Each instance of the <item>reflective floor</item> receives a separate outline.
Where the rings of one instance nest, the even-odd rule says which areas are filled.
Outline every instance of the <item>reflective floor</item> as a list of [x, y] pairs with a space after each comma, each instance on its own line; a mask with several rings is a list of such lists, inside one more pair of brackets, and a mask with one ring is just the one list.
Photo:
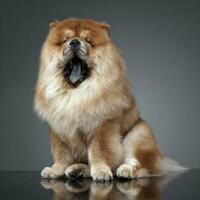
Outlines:
[[128, 181], [122, 180], [115, 180], [111, 182], [103, 183], [97, 183], [93, 182], [89, 179], [77, 180], [68, 180], [64, 179], [60, 180], [41, 180], [39, 172], [0, 172], [0, 198], [8, 200], [12, 199], [41, 200], [39, 199], [46, 200], [83, 200], [131, 200], [157, 200], [162, 199], [171, 200], [200, 199], [200, 170], [194, 169], [196, 170], [191, 170], [183, 174], [175, 175], [171, 175], [164, 178], [146, 178]]

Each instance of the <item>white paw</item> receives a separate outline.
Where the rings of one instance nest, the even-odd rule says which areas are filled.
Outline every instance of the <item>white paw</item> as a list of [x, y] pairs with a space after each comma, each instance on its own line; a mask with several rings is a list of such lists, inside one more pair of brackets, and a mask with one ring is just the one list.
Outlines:
[[43, 178], [56, 178], [60, 177], [64, 175], [64, 169], [63, 167], [53, 166], [51, 167], [45, 167], [41, 172], [42, 179]]
[[113, 175], [111, 171], [110, 170], [100, 169], [99, 170], [97, 169], [91, 173], [91, 175], [94, 181], [101, 182], [108, 181], [113, 179]]
[[118, 177], [125, 178], [134, 178], [134, 173], [133, 166], [129, 164], [123, 164], [118, 168], [116, 173]]
[[125, 178], [137, 178], [144, 177], [148, 176], [148, 170], [144, 168], [141, 168], [140, 165], [134, 165], [136, 166], [129, 164], [123, 164], [118, 168], [116, 173], [118, 177]]

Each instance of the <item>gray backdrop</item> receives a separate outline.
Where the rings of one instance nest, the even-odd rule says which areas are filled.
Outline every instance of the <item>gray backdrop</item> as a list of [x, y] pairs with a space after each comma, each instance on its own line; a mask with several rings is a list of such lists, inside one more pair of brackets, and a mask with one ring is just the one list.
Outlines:
[[48, 31], [48, 25], [51, 20], [71, 17], [90, 18], [108, 22], [112, 27], [111, 33], [114, 41], [122, 49], [128, 68], [129, 79], [134, 87], [134, 92], [143, 117], [150, 123], [154, 130], [161, 149], [165, 154], [178, 160], [186, 166], [199, 167], [200, 163], [199, 149], [200, 141], [200, 124], [199, 120], [200, 112], [199, 104], [200, 100], [200, 68], [199, 64], [200, 58], [200, 1], [189, 0], [157, 1], [129, 0], [131, 1], [101, 0], [97, 1], [91, 0], [60, 0], [56, 1], [44, 0], [16, 0], [18, 1], [5, 0], [0, 2], [0, 34], [1, 38], [0, 47], [0, 87], [1, 91], [0, 104], [0, 123], [1, 127], [0, 136], [0, 170], [38, 170], [51, 162], [47, 124], [41, 122], [33, 112], [33, 95], [34, 87], [37, 77], [40, 48]]

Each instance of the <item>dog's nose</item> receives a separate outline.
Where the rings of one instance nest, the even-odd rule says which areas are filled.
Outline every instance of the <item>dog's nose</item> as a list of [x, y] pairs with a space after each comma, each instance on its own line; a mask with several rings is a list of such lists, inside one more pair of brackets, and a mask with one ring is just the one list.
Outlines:
[[80, 42], [78, 39], [74, 39], [70, 42], [70, 46], [71, 50], [76, 51], [79, 49], [81, 43]]

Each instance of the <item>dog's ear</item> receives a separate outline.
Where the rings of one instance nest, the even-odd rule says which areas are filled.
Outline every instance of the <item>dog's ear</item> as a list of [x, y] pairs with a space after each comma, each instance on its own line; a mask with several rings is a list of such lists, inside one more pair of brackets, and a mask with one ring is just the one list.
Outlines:
[[111, 28], [109, 24], [105, 22], [102, 22], [101, 25], [102, 29], [106, 31], [109, 37], [110, 37], [110, 30]]
[[49, 23], [49, 30], [50, 30], [56, 27], [59, 23], [59, 21], [57, 20], [53, 20], [53, 21]]

